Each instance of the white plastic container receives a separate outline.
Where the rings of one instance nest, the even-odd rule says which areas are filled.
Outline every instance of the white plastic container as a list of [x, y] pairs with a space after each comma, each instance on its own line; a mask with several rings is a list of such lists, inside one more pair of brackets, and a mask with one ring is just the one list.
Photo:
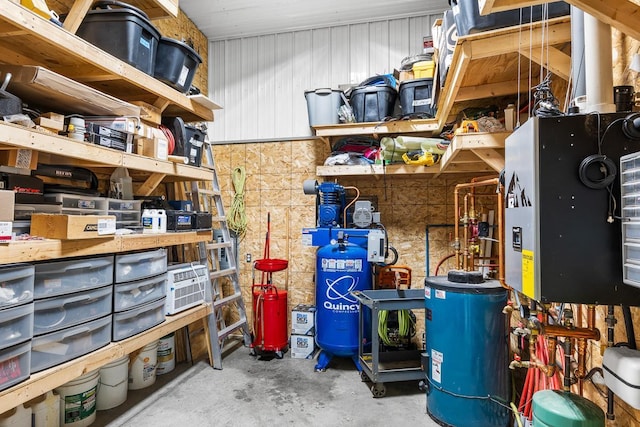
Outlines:
[[157, 354], [158, 341], [154, 341], [141, 349], [129, 355], [130, 363], [128, 378], [128, 390], [134, 390], [141, 389], [153, 385], [156, 380]]
[[144, 209], [142, 213], [141, 220], [143, 230], [143, 234], [154, 234], [158, 233], [157, 210], [155, 209]]
[[624, 347], [610, 347], [605, 350], [603, 358], [603, 371], [606, 386], [617, 396], [635, 409], [640, 409], [640, 351], [631, 349]]
[[100, 374], [97, 393], [97, 410], [105, 410], [113, 408], [125, 402], [127, 398], [128, 385], [128, 372], [129, 356], [124, 356], [100, 368]]
[[60, 427], [84, 427], [88, 426], [94, 422], [96, 417], [96, 395], [99, 378], [99, 371], [95, 370], [88, 373], [55, 389], [60, 396]]
[[160, 375], [168, 373], [175, 369], [175, 333], [171, 333], [161, 338], [158, 343], [157, 354], [157, 362], [156, 375]]

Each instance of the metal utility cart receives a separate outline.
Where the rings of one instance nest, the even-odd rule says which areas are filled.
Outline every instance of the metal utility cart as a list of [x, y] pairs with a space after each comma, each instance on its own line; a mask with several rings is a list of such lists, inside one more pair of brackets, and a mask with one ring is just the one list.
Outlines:
[[[424, 379], [424, 374], [421, 369], [421, 356], [422, 350], [408, 350], [386, 351], [380, 352], [380, 342], [378, 332], [379, 315], [381, 310], [424, 309], [424, 289], [382, 289], [378, 290], [367, 290], [353, 292], [353, 296], [359, 301], [359, 360], [362, 368], [361, 375], [363, 380], [372, 382], [371, 391], [374, 397], [384, 397], [386, 393], [385, 382], [420, 380]], [[363, 306], [369, 307], [371, 314], [371, 353], [365, 352], [364, 338], [365, 318], [363, 311]]]

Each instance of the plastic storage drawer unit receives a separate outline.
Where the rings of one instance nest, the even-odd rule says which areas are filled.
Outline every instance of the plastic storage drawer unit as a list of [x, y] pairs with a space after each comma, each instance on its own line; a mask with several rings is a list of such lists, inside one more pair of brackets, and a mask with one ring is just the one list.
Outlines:
[[19, 306], [0, 310], [0, 350], [31, 339], [33, 334], [34, 303], [32, 302]]
[[380, 85], [376, 86], [363, 86], [353, 89], [350, 96], [350, 103], [352, 107], [356, 122], [377, 122], [383, 120], [384, 118], [393, 114], [395, 103], [397, 96], [397, 92], [395, 88], [387, 85]]
[[124, 254], [117, 254], [115, 257], [115, 283], [121, 283], [151, 277], [167, 272], [167, 253], [165, 249], [157, 249], [157, 250]]
[[30, 377], [31, 346], [31, 342], [27, 341], [23, 343], [0, 351], [0, 371], [3, 374], [0, 378], [0, 390], [6, 389], [25, 380]]
[[111, 314], [112, 310], [112, 305], [113, 285], [108, 285], [101, 288], [78, 292], [45, 299], [40, 299], [35, 301], [34, 312], [34, 327], [33, 331], [34, 335], [39, 335], [53, 332], [65, 328], [83, 323]]
[[164, 297], [154, 302], [148, 303], [133, 309], [113, 314], [113, 341], [119, 341], [135, 335], [159, 324], [165, 320], [164, 305], [165, 307], [165, 299]]
[[202, 63], [202, 59], [192, 47], [180, 41], [165, 37], [161, 37], [158, 45], [155, 64], [154, 77], [177, 90], [183, 93], [188, 92], [198, 67]]
[[401, 82], [399, 89], [400, 104], [403, 115], [418, 113], [424, 113], [432, 117], [434, 116], [434, 112], [432, 98], [433, 78], [423, 78], [419, 79], [409, 80]]
[[73, 215], [107, 215], [107, 198], [86, 196], [62, 193], [49, 193], [44, 195], [45, 200], [48, 202], [62, 203], [62, 213]]
[[40, 263], [35, 265], [35, 285], [34, 295], [35, 299], [50, 297], [91, 289], [95, 289], [113, 283], [113, 263], [114, 257], [112, 255], [103, 257], [80, 259], [64, 261]]
[[111, 328], [112, 316], [109, 315], [102, 318], [48, 334], [35, 337], [32, 339], [31, 366], [31, 372], [37, 372], [50, 367], [55, 366], [98, 349], [110, 343], [111, 339]]
[[0, 309], [3, 309], [14, 306], [24, 304], [33, 300], [34, 296], [34, 275], [35, 269], [33, 265], [25, 264], [13, 264], [0, 267], [0, 299]]
[[119, 312], [129, 310], [152, 301], [157, 300], [166, 296], [167, 277], [166, 273], [146, 279], [114, 285], [114, 303], [113, 312]]
[[[108, 1], [98, 1], [86, 15], [76, 33], [80, 37], [140, 70], [153, 76], [158, 43], [160, 38], [160, 33], [153, 25], [146, 14], [135, 7], [118, 2]], [[113, 5], [120, 6], [114, 9]]]

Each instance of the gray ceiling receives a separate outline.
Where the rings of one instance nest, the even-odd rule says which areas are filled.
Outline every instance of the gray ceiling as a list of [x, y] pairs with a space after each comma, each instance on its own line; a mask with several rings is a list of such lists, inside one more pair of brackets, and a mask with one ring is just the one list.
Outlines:
[[343, 24], [420, 15], [441, 11], [448, 6], [447, 0], [240, 0], [180, 0], [180, 8], [210, 40], [216, 40], [282, 32]]

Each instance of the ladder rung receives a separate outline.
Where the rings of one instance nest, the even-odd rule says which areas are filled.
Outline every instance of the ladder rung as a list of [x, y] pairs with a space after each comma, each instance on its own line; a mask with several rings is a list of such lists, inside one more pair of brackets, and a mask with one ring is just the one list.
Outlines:
[[210, 243], [206, 244], [206, 249], [210, 250], [213, 249], [228, 248], [232, 247], [232, 243], [230, 242], [220, 242], [216, 243]]
[[242, 295], [239, 291], [238, 293], [233, 294], [218, 300], [214, 301], [214, 308], [219, 308], [217, 307], [223, 306], [238, 299], [242, 297]]
[[222, 329], [218, 332], [218, 338], [219, 340], [224, 339], [230, 334], [244, 325], [247, 324], [246, 319], [240, 319], [234, 323]]
[[[198, 188], [197, 191], [198, 194], [203, 195], [216, 196], [220, 196], [221, 194], [222, 193], [218, 190], [209, 189], [203, 188]], [[196, 193], [196, 191], [193, 191], [193, 193]]]
[[226, 217], [224, 216], [213, 216], [212, 218], [212, 222], [226, 222]]
[[236, 269], [232, 268], [227, 269], [214, 271], [210, 272], [210, 277], [212, 280], [218, 278], [228, 276], [233, 274], [236, 273]]

